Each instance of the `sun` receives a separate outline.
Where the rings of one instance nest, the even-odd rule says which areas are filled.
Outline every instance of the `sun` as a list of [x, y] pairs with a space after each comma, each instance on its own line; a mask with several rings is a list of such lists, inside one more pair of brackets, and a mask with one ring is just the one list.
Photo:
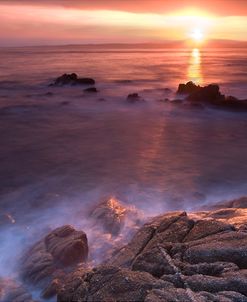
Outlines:
[[200, 28], [196, 28], [191, 32], [190, 37], [196, 42], [202, 42], [204, 39], [204, 35], [201, 29]]

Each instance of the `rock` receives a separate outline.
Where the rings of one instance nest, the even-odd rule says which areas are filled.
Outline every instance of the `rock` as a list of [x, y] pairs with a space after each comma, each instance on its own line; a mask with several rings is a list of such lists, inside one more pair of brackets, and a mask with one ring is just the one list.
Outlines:
[[160, 277], [165, 274], [175, 274], [176, 272], [173, 265], [171, 265], [170, 258], [170, 257], [165, 250], [163, 250], [158, 246], [154, 246], [153, 248], [147, 249], [147, 251], [144, 250], [141, 254], [137, 256], [132, 265], [132, 270], [137, 271], [143, 271], [148, 272], [154, 276], [156, 277]]
[[201, 275], [196, 275], [184, 277], [186, 283], [188, 287], [192, 290], [196, 292], [204, 291], [214, 293], [224, 291], [235, 291], [241, 293], [239, 294], [247, 295], [247, 281], [246, 277], [239, 274], [238, 276], [234, 275], [233, 276], [229, 275], [225, 278], [221, 277], [217, 277]]
[[203, 87], [195, 85], [193, 82], [189, 82], [185, 84], [179, 84], [177, 92], [179, 94], [183, 94], [187, 95], [186, 100], [192, 104], [196, 104], [201, 103], [220, 108], [225, 109], [243, 111], [247, 111], [247, 100], [239, 100], [236, 98], [231, 96], [227, 97], [221, 93], [218, 84], [211, 84]]
[[[195, 213], [173, 212], [158, 216], [151, 219], [139, 229], [128, 244], [113, 253], [105, 264], [87, 272], [82, 271], [68, 276], [58, 295], [58, 301], [144, 301], [148, 302], [165, 301], [218, 302], [247, 301], [247, 232], [239, 229], [247, 224], [247, 211], [244, 219], [241, 215], [241, 223], [238, 223], [239, 228], [226, 222], [229, 218], [222, 221], [222, 215], [217, 215], [214, 210]], [[229, 208], [217, 211], [234, 210], [234, 219], [238, 219], [236, 210], [246, 211], [246, 209]]]
[[84, 92], [93, 93], [97, 93], [98, 91], [95, 87], [92, 87], [84, 89]]
[[175, 105], [179, 105], [183, 104], [183, 100], [179, 99], [175, 99], [170, 102], [170, 103]]
[[77, 231], [71, 226], [67, 225], [58, 228], [54, 230], [43, 239], [37, 243], [24, 255], [21, 266], [22, 266], [22, 276], [24, 280], [34, 285], [45, 287], [48, 285], [54, 275], [60, 269], [68, 269], [68, 270], [80, 262], [83, 262], [87, 260], [88, 250], [87, 238], [85, 233], [81, 231]]
[[121, 249], [114, 255], [109, 259], [108, 263], [116, 266], [127, 267], [131, 267], [132, 264], [137, 255], [141, 255], [141, 254], [144, 249], [151, 241], [151, 239], [154, 239], [158, 228], [159, 231], [166, 230], [170, 225], [181, 217], [186, 213], [182, 212], [176, 212], [174, 213], [170, 213], [160, 216], [145, 224], [133, 237], [129, 244], [128, 244]]
[[237, 293], [233, 291], [226, 291], [220, 292], [216, 294], [212, 294], [207, 292], [203, 292], [195, 293], [188, 289], [177, 289], [167, 288], [166, 290], [160, 289], [155, 289], [149, 292], [145, 299], [145, 302], [247, 302], [247, 297], [241, 294]]
[[216, 103], [221, 102], [225, 100], [225, 96], [220, 93], [219, 86], [214, 84], [210, 84], [210, 85], [204, 87], [200, 87], [195, 91], [189, 94], [190, 95], [186, 98], [191, 102], [200, 102]]
[[42, 294], [42, 298], [47, 299], [49, 299], [53, 297], [58, 294], [62, 287], [61, 280], [57, 279], [53, 279], [51, 283], [48, 286], [48, 287], [43, 290]]
[[231, 225], [215, 220], [210, 220], [212, 221], [206, 220], [200, 220], [195, 223], [195, 224], [187, 236], [185, 237], [184, 242], [189, 241], [197, 240], [207, 236], [226, 231], [231, 231], [236, 229]]
[[31, 295], [24, 286], [17, 282], [11, 279], [6, 279], [0, 278], [0, 302], [34, 302]]
[[73, 73], [71, 74], [64, 74], [56, 79], [53, 84], [50, 85], [53, 86], [57, 86], [74, 85], [93, 85], [95, 84], [95, 80], [91, 78], [78, 78], [77, 74]]
[[190, 81], [185, 84], [179, 84], [177, 92], [177, 94], [191, 94], [198, 91], [200, 88], [200, 86], [198, 86], [191, 81]]
[[60, 103], [62, 106], [66, 106], [70, 104], [70, 102], [68, 101], [63, 101]]
[[132, 93], [134, 94], [129, 94], [127, 97], [127, 101], [131, 103], [140, 102], [138, 101], [143, 101], [143, 99], [137, 94], [139, 93]]
[[199, 274], [213, 276], [219, 276], [224, 273], [231, 271], [238, 271], [239, 269], [237, 265], [233, 263], [223, 262], [203, 263], [195, 264], [193, 265], [186, 263], [181, 262], [178, 266], [181, 271], [184, 275], [192, 275]]
[[209, 208], [214, 209], [220, 209], [220, 210], [224, 208], [243, 208], [243, 209], [247, 208], [247, 197], [245, 196], [241, 197], [240, 198], [228, 201], [224, 201], [224, 202], [217, 203], [211, 207]]
[[205, 262], [210, 263], [216, 262], [218, 261], [231, 262], [235, 263], [238, 267], [243, 268], [247, 268], [247, 233], [243, 232], [229, 231], [229, 232], [212, 235], [197, 241], [190, 242], [186, 247], [183, 257], [184, 261], [194, 264]]
[[57, 302], [70, 301], [77, 302], [82, 301], [143, 301], [150, 290], [157, 288], [167, 288], [173, 285], [169, 283], [155, 278], [150, 274], [143, 272], [133, 272], [133, 271], [112, 266], [99, 266], [88, 273], [81, 276], [81, 280], [79, 285], [68, 283], [58, 295]]
[[103, 201], [98, 204], [92, 209], [90, 213], [90, 217], [95, 221], [97, 225], [102, 226], [106, 232], [111, 234], [115, 236], [118, 235], [123, 228], [127, 223], [131, 224], [132, 229], [136, 225], [140, 224], [142, 218], [141, 213], [137, 211], [134, 207], [129, 207], [131, 206], [124, 205], [117, 199], [112, 197]]

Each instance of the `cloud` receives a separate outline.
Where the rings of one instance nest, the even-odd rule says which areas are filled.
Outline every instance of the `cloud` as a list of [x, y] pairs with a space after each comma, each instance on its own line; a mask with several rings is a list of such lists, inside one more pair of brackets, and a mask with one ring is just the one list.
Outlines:
[[25, 0], [22, 1], [18, 0], [2, 0], [1, 3], [5, 3], [10, 5], [15, 4], [43, 6], [51, 6], [91, 10], [93, 9], [97, 10], [101, 9], [106, 10], [113, 10], [133, 12], [148, 13], [156, 13], [161, 14], [178, 10], [188, 7], [199, 7], [203, 10], [207, 10], [213, 13], [220, 15], [226, 15], [230, 16], [235, 15], [244, 16], [242, 15], [247, 15], [247, 0], [200, 0], [202, 1], [194, 0], [85, 0], [81, 1], [77, 0]]

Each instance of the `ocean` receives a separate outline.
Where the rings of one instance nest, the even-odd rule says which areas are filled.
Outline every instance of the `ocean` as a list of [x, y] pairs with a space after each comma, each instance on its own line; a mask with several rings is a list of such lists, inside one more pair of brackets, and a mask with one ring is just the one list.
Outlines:
[[[0, 190], [0, 213], [2, 218], [12, 217], [14, 226], [2, 223], [0, 255], [0, 274], [9, 276], [15, 271], [13, 257], [27, 245], [26, 232], [41, 232], [48, 228], [70, 223], [79, 226], [84, 218], [83, 213], [88, 205], [97, 203], [102, 198], [113, 196], [142, 210], [149, 215], [176, 209], [193, 210], [215, 202], [247, 195], [247, 114], [206, 108], [196, 108], [164, 102], [166, 98], [175, 99], [177, 85], [191, 80], [200, 85], [218, 83], [224, 94], [247, 99], [247, 67], [246, 48], [206, 49], [160, 49], [135, 47], [61, 46], [57, 47], [36, 47], [4, 48], [0, 49]], [[94, 77], [99, 92], [93, 95], [84, 92], [82, 87], [49, 87], [53, 80], [62, 74], [73, 72], [83, 77]], [[146, 101], [133, 104], [126, 102], [129, 93], [137, 93]]]

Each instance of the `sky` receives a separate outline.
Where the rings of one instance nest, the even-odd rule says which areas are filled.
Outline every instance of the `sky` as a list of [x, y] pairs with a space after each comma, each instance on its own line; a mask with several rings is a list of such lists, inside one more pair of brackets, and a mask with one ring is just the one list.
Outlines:
[[18, 45], [77, 44], [100, 43], [135, 43], [177, 41], [188, 41], [192, 40], [203, 43], [213, 39], [234, 40], [247, 41], [247, 0], [119, 0], [0, 0], [0, 18], [1, 22], [0, 33], [0, 46]]

